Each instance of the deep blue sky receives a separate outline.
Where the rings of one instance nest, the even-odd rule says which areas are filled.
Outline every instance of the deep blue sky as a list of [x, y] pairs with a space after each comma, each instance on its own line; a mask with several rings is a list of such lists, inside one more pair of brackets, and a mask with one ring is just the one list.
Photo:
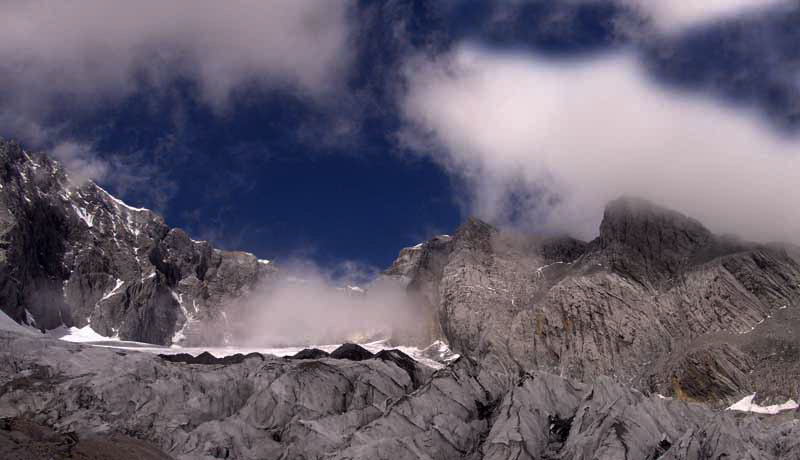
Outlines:
[[[699, 28], [675, 35], [640, 36], [637, 32], [648, 27], [644, 20], [614, 3], [535, 1], [503, 6], [507, 11], [500, 22], [495, 13], [501, 4], [481, 1], [410, 1], [358, 2], [351, 9], [353, 63], [347, 71], [345, 87], [335, 100], [321, 104], [297, 90], [253, 84], [238, 88], [225, 111], [214, 110], [202, 101], [196, 82], [182, 77], [157, 86], [144, 75], [133, 93], [121, 99], [84, 107], [78, 98], [56, 98], [36, 121], [44, 126], [59, 126], [59, 136], [91, 143], [95, 152], [132, 176], [129, 182], [107, 177], [103, 184], [133, 205], [150, 207], [162, 212], [170, 225], [185, 228], [194, 238], [209, 239], [222, 248], [248, 250], [264, 258], [284, 260], [294, 256], [308, 257], [327, 266], [347, 259], [386, 268], [401, 249], [438, 233], [450, 233], [466, 218], [458, 180], [419, 152], [406, 151], [398, 141], [398, 74], [404, 58], [415, 53], [434, 55], [445, 52], [464, 39], [500, 49], [524, 49], [555, 56], [588, 56], [621, 47], [634, 47], [655, 77], [670, 85], [698, 90], [760, 110], [778, 127], [794, 132], [800, 121], [796, 72], [800, 64], [800, 13], [764, 15]], [[19, 136], [10, 126], [0, 126], [0, 136]], [[42, 149], [58, 140], [44, 141]]]

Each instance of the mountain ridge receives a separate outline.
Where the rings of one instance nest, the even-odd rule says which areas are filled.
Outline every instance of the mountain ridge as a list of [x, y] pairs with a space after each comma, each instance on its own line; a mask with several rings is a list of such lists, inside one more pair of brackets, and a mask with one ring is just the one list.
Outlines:
[[4, 311], [14, 319], [40, 328], [51, 329], [61, 325], [82, 327], [88, 324], [102, 335], [158, 344], [168, 344], [183, 336], [201, 336], [207, 341], [221, 343], [225, 335], [215, 325], [224, 319], [224, 305], [248, 293], [259, 281], [275, 274], [275, 268], [251, 254], [237, 251], [219, 251], [206, 242], [192, 240], [183, 230], [168, 227], [161, 216], [149, 210], [128, 206], [92, 182], [73, 184], [59, 163], [42, 154], [28, 154], [17, 144], [0, 141], [0, 159], [3, 165], [0, 196], [4, 213], [0, 232], [3, 250], [0, 268]]
[[[400, 352], [364, 353], [355, 344], [344, 347], [355, 352], [330, 355], [309, 350], [292, 359], [254, 353], [221, 360], [207, 354], [169, 360], [145, 353], [68, 343], [31, 333], [30, 329], [0, 321], [0, 418], [0, 449], [18, 445], [29, 419], [77, 441], [99, 435], [124, 435], [148, 442], [158, 455], [180, 458], [417, 459], [617, 459], [800, 458], [800, 409], [786, 401], [800, 399], [800, 252], [790, 245], [752, 243], [714, 234], [695, 219], [637, 198], [623, 197], [608, 204], [597, 238], [587, 243], [564, 236], [539, 236], [499, 229], [472, 217], [453, 232], [405, 249], [376, 282], [400, 286], [414, 307], [415, 324], [393, 331], [393, 342], [422, 344], [443, 338], [461, 357], [435, 372]], [[225, 341], [238, 299], [247, 298], [257, 284], [278, 276], [277, 268], [246, 253], [221, 251], [167, 226], [155, 213], [126, 205], [94, 185], [74, 187], [55, 161], [24, 152], [18, 145], [0, 142], [0, 299], [18, 322], [43, 326], [70, 322], [120, 337], [208, 345]], [[753, 403], [787, 408], [774, 415], [753, 415], [721, 409]]]

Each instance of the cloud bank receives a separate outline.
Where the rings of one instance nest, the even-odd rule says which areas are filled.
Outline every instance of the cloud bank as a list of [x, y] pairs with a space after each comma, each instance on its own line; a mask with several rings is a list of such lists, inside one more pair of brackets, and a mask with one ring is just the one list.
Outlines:
[[605, 202], [624, 194], [640, 196], [693, 215], [717, 231], [733, 232], [752, 239], [800, 241], [800, 177], [800, 142], [777, 135], [756, 114], [727, 106], [698, 94], [675, 93], [650, 80], [633, 55], [618, 54], [577, 61], [554, 61], [530, 55], [504, 54], [466, 45], [437, 60], [413, 60], [407, 68], [408, 92], [403, 105], [415, 142], [426, 141], [430, 155], [469, 184], [471, 212], [498, 223], [513, 223], [540, 230], [564, 230], [586, 239], [595, 236]]
[[222, 2], [210, 0], [197, 0], [189, 3], [176, 0], [145, 0], [133, 2], [34, 0], [8, 0], [0, 3], [3, 26], [0, 31], [0, 86], [11, 89], [19, 106], [40, 104], [43, 96], [58, 94], [97, 98], [116, 96], [131, 89], [137, 79], [145, 76], [155, 83], [177, 75], [197, 79], [206, 99], [213, 103], [223, 103], [232, 89], [244, 82], [263, 80], [297, 86], [309, 92], [325, 91], [336, 78], [337, 70], [348, 61], [347, 5], [344, 0], [317, 1], [313, 0], [270, 1], [239, 0]]
[[[154, 112], [181, 108], [157, 106], [161, 100], [173, 101], [174, 83], [187, 81], [197, 86], [200, 102], [223, 114], [230, 106], [230, 98], [237, 90], [254, 86], [287, 89], [314, 103], [338, 92], [351, 59], [350, 45], [349, 0], [289, 0], [267, 1], [245, 0], [217, 1], [143, 0], [135, 2], [111, 2], [103, 0], [0, 0], [0, 123], [3, 135], [15, 137], [32, 149], [46, 149], [64, 162], [75, 180], [102, 180], [123, 196], [128, 190], [151, 198], [149, 205], [162, 210], [175, 188], [157, 164], [144, 164], [138, 152], [95, 151], [98, 139], [76, 136], [74, 130], [80, 130], [80, 115], [107, 111], [109, 127], [126, 114], [115, 110], [128, 95], [144, 95]], [[100, 121], [92, 130], [101, 133], [105, 128]]]

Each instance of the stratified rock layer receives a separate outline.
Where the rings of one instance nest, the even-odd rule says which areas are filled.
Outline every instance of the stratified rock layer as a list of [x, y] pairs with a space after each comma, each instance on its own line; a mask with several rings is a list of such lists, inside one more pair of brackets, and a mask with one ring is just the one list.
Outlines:
[[587, 382], [604, 375], [644, 391], [724, 405], [754, 391], [767, 400], [782, 402], [800, 394], [800, 265], [788, 247], [755, 244], [714, 235], [695, 220], [638, 199], [624, 198], [608, 204], [597, 240], [585, 244], [569, 238], [545, 238], [500, 231], [476, 219], [470, 219], [451, 237], [404, 250], [387, 275], [405, 279], [412, 293], [421, 293], [425, 307], [438, 320], [443, 336], [455, 352], [472, 357], [488, 365], [521, 373], [536, 369]]

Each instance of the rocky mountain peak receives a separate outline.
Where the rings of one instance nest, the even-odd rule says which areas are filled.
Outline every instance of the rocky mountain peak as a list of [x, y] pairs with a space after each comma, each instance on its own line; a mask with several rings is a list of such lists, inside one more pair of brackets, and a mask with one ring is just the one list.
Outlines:
[[712, 237], [712, 233], [696, 220], [678, 212], [658, 205], [644, 199], [627, 196], [623, 196], [611, 202], [606, 206], [602, 222], [600, 226], [600, 240], [605, 246], [616, 243], [620, 243], [634, 247], [639, 247], [648, 242], [647, 238], [654, 239], [659, 237], [659, 248], [667, 250], [672, 249], [682, 252], [706, 244]]
[[225, 328], [220, 323], [229, 304], [250, 291], [258, 281], [274, 274], [276, 268], [259, 262], [253, 254], [218, 251], [206, 242], [194, 241], [183, 230], [170, 228], [159, 215], [147, 209], [129, 206], [91, 181], [75, 183], [59, 163], [43, 154], [26, 152], [19, 144], [0, 140], [0, 307], [14, 320], [42, 329], [88, 325], [103, 335], [161, 344], [192, 340], [193, 336], [211, 338], [212, 342], [224, 342]]
[[606, 207], [596, 243], [608, 258], [608, 262], [617, 270], [630, 275], [639, 282], [648, 283], [658, 283], [673, 276], [682, 269], [692, 264], [699, 254], [716, 244], [714, 235], [699, 222], [678, 212], [660, 206], [641, 198], [623, 197], [609, 203]]

